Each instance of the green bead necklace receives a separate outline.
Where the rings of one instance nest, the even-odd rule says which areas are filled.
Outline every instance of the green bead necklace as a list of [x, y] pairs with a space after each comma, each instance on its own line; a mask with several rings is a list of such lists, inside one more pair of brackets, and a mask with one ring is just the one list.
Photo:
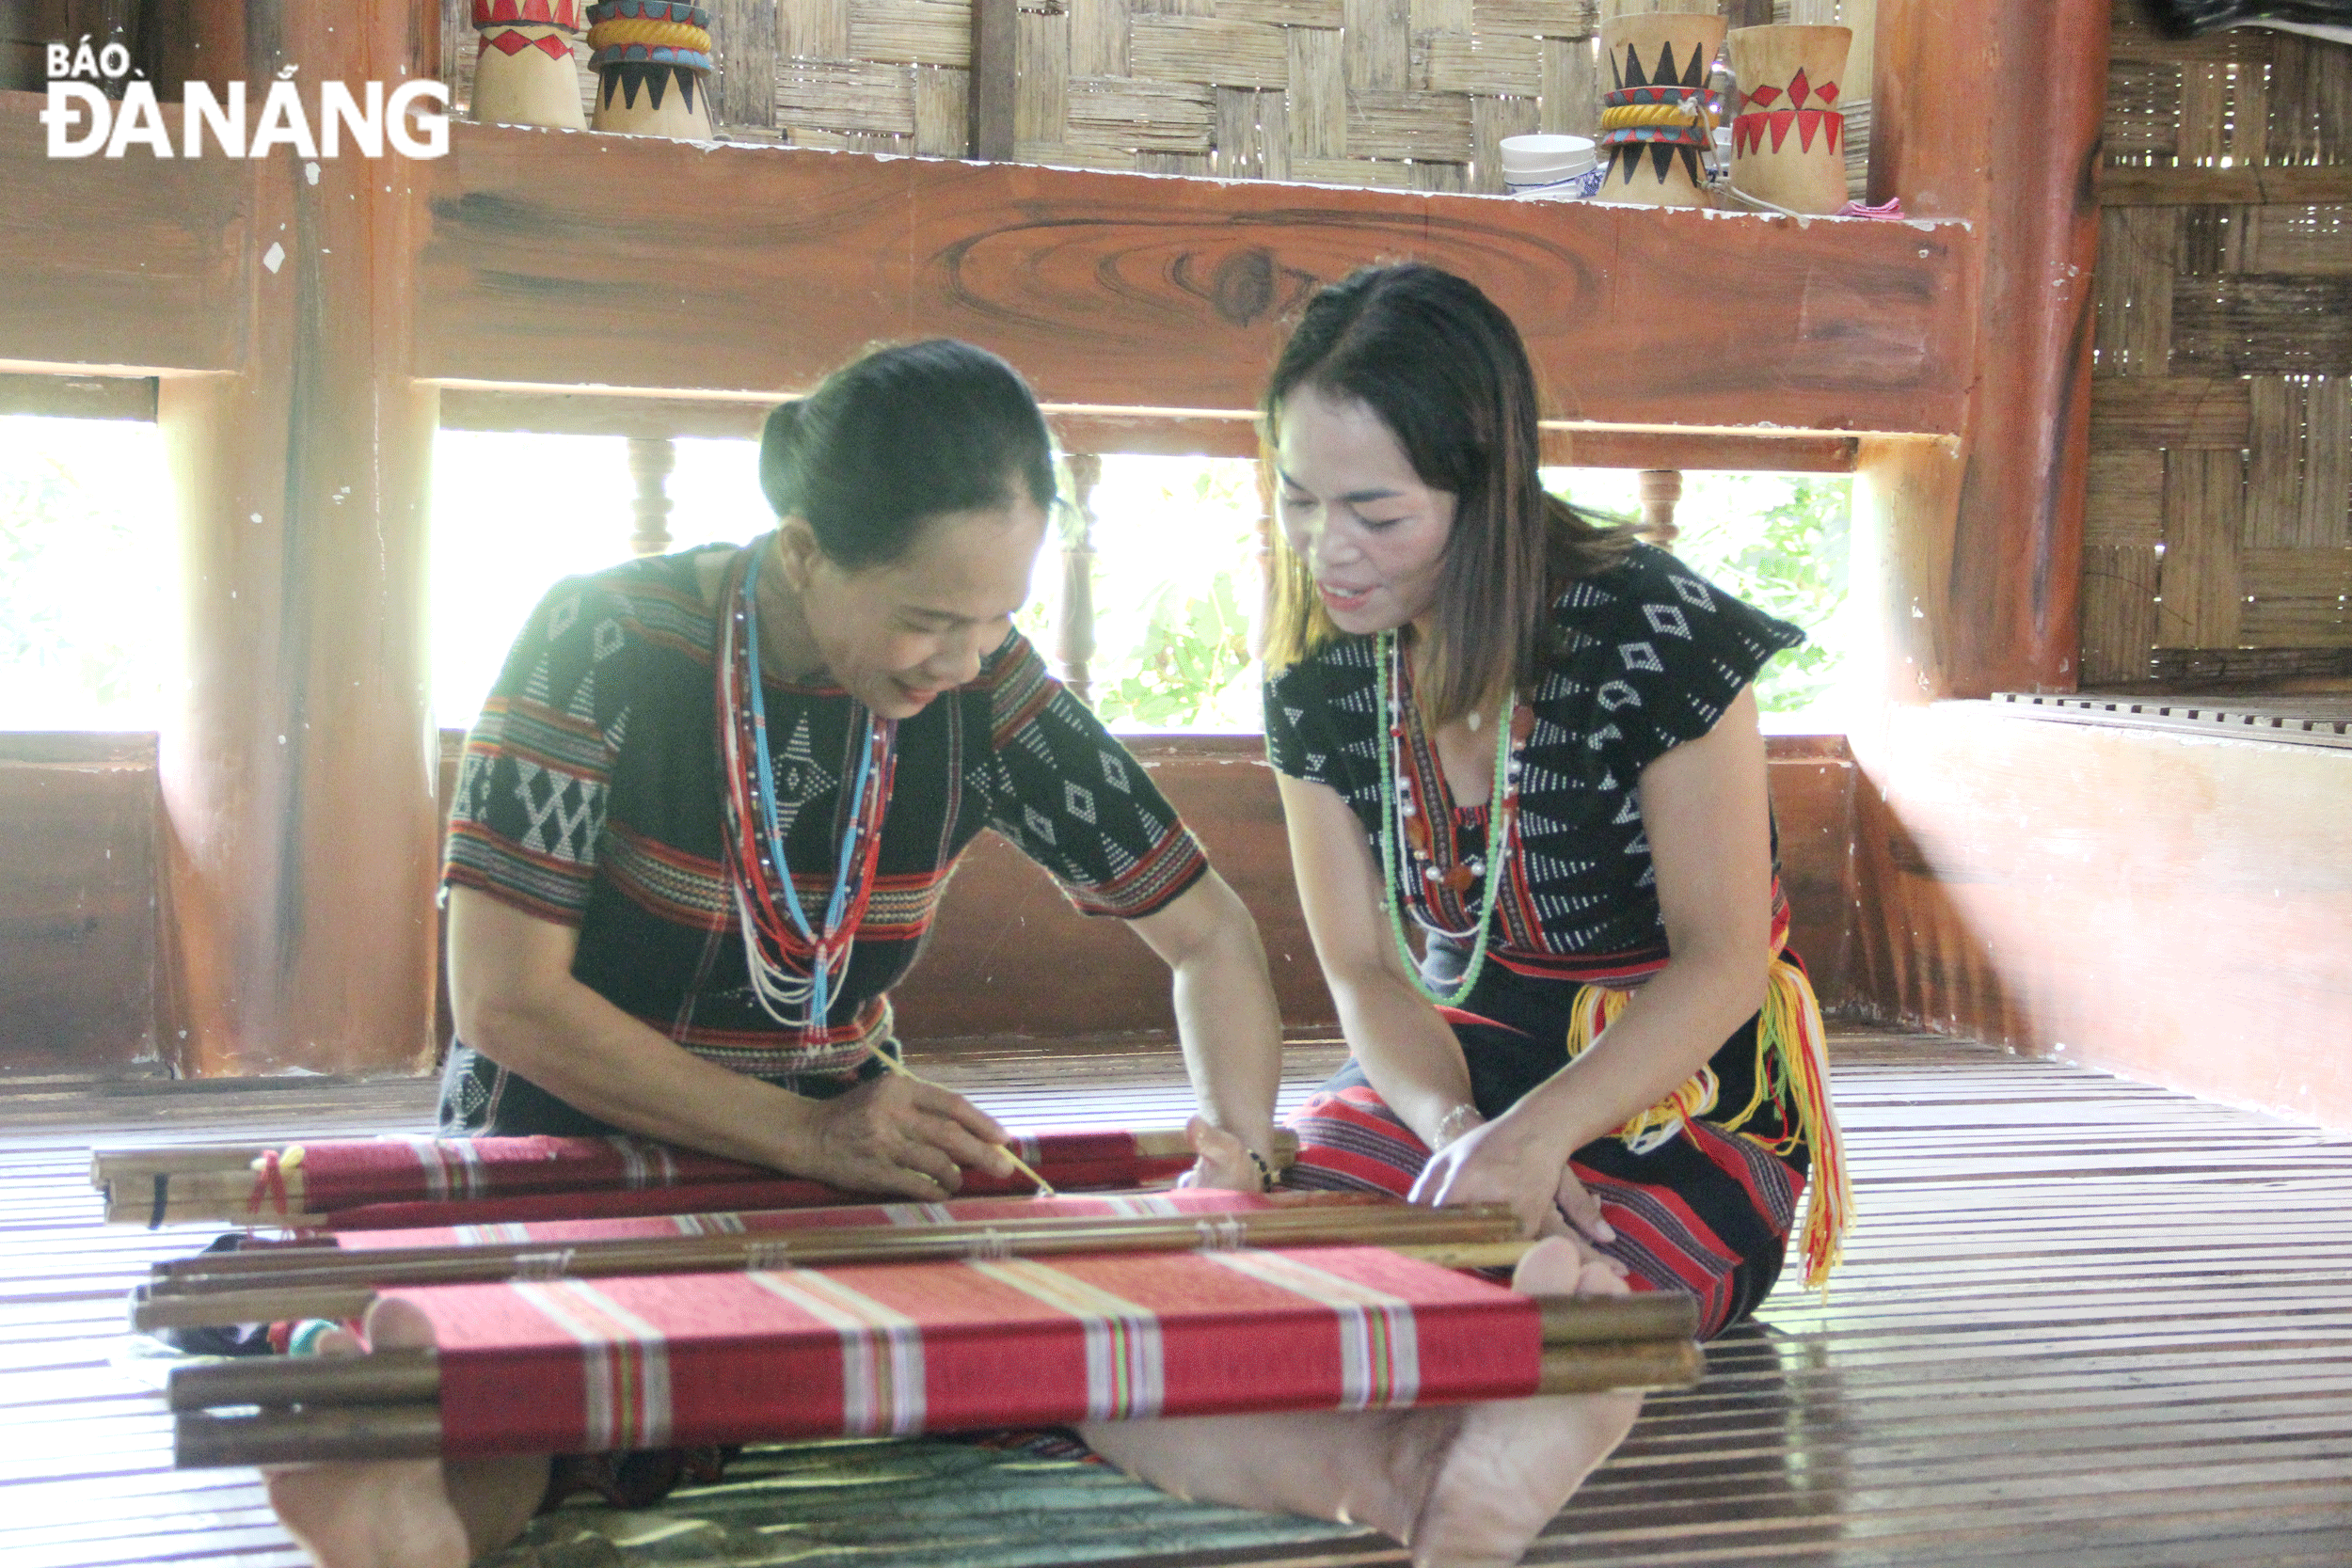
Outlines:
[[[1400, 958], [1421, 994], [1438, 1006], [1454, 1006], [1470, 994], [1486, 962], [1495, 910], [1515, 837], [1518, 792], [1518, 745], [1524, 739], [1515, 692], [1506, 695], [1496, 723], [1495, 787], [1501, 791], [1501, 804], [1488, 836], [1485, 883], [1475, 931], [1449, 932], [1428, 917], [1426, 899], [1417, 897], [1408, 878], [1400, 878], [1397, 835], [1407, 810], [1428, 810], [1428, 801], [1411, 807], [1398, 797], [1398, 756], [1407, 743], [1403, 668], [1392, 630], [1375, 635], [1377, 720], [1380, 729], [1380, 845], [1384, 883], [1382, 903]], [[1405, 927], [1404, 910], [1412, 908], [1416, 921], [1433, 933], [1455, 939], [1472, 938], [1470, 958], [1458, 983], [1449, 990], [1434, 989], [1424, 978]], [[1436, 829], [1428, 828], [1433, 851]]]

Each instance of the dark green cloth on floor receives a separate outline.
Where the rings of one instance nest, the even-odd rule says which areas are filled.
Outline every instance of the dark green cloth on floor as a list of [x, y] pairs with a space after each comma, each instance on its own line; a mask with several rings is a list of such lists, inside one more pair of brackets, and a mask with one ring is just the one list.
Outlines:
[[542, 1515], [516, 1544], [485, 1561], [485, 1568], [748, 1568], [768, 1564], [807, 1568], [1012, 1568], [1240, 1550], [1368, 1535], [1359, 1528], [1179, 1500], [1101, 1463], [1041, 1454], [1030, 1447], [994, 1448], [967, 1442], [926, 1439], [813, 1443], [749, 1449], [717, 1485], [679, 1489], [656, 1509], [629, 1512], [576, 1503]]

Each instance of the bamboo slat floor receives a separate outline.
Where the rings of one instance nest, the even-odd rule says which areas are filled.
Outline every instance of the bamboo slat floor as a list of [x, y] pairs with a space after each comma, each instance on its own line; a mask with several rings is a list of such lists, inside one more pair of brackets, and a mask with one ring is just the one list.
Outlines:
[[[2139, 1568], [2352, 1563], [2352, 1141], [2074, 1069], [1926, 1036], [1841, 1030], [1833, 1048], [1862, 1217], [1845, 1267], [1826, 1302], [1787, 1286], [1762, 1318], [1715, 1344], [1701, 1388], [1652, 1398], [1633, 1435], [1538, 1542], [1529, 1560], [1644, 1567], [1708, 1563]], [[87, 1146], [420, 1130], [430, 1115], [428, 1084], [278, 1080], [240, 1085], [22, 1085], [0, 1095], [0, 1560], [12, 1568], [99, 1568], [160, 1561], [281, 1568], [298, 1561], [247, 1472], [171, 1472], [160, 1404], [123, 1353], [121, 1297], [151, 1260], [193, 1250], [195, 1236], [103, 1229], [86, 1178]], [[1109, 1049], [1078, 1056], [976, 1049], [931, 1055], [928, 1069], [1024, 1126], [1175, 1120], [1185, 1099], [1171, 1055]], [[1073, 1522], [1124, 1482], [1092, 1466], [1025, 1536], [993, 1538], [989, 1561], [1364, 1565], [1402, 1560], [1388, 1542], [1326, 1528], [1281, 1540], [1165, 1530], [1141, 1515], [1127, 1534], [1088, 1534]], [[944, 1541], [933, 1551], [819, 1551], [773, 1523], [729, 1533], [703, 1558], [662, 1547], [682, 1531], [636, 1514], [626, 1530], [574, 1528], [570, 1548], [530, 1554], [543, 1563], [970, 1561]], [[1328, 1041], [1294, 1048], [1286, 1097], [1294, 1100], [1337, 1059]], [[794, 1495], [820, 1512], [830, 1493], [803, 1477]], [[903, 1531], [925, 1507], [911, 1488], [895, 1518]], [[978, 1497], [951, 1476], [946, 1497]]]

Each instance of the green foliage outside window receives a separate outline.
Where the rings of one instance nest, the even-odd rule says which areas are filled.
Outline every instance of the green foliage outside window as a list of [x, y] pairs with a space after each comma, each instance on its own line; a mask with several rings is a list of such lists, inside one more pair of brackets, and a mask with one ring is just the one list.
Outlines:
[[[1255, 472], [1247, 461], [1107, 458], [1096, 499], [1096, 654], [1091, 663], [1095, 704], [1105, 721], [1118, 730], [1251, 730], [1259, 727], [1258, 675], [1248, 655], [1248, 631], [1257, 590], [1250, 523], [1256, 511]], [[1844, 476], [1693, 473], [1686, 476], [1675, 551], [1699, 574], [1808, 633], [1806, 644], [1775, 659], [1756, 684], [1760, 708], [1789, 715], [1815, 708], [1833, 698], [1846, 653], [1838, 613], [1847, 599], [1850, 483]], [[1637, 476], [1626, 470], [1547, 470], [1549, 487], [1599, 513], [1628, 515], [1638, 511]], [[1049, 648], [1052, 594], [1043, 593], [1024, 611], [1024, 630]], [[1049, 554], [1041, 584], [1057, 582], [1058, 564]]]

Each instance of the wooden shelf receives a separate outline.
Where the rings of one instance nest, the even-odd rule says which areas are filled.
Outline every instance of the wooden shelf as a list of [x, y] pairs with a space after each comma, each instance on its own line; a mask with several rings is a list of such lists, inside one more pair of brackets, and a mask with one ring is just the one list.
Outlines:
[[1794, 219], [1120, 174], [459, 124], [448, 158], [421, 171], [431, 215], [420, 270], [419, 372], [472, 389], [775, 393], [806, 388], [871, 339], [953, 335], [992, 346], [1022, 368], [1049, 403], [1232, 415], [1251, 407], [1288, 316], [1314, 285], [1372, 260], [1418, 256], [1476, 278], [1522, 325], [1561, 420], [1590, 426], [1706, 427], [1749, 435], [1947, 434], [1961, 430], [1970, 385], [1979, 245], [1966, 225]]

